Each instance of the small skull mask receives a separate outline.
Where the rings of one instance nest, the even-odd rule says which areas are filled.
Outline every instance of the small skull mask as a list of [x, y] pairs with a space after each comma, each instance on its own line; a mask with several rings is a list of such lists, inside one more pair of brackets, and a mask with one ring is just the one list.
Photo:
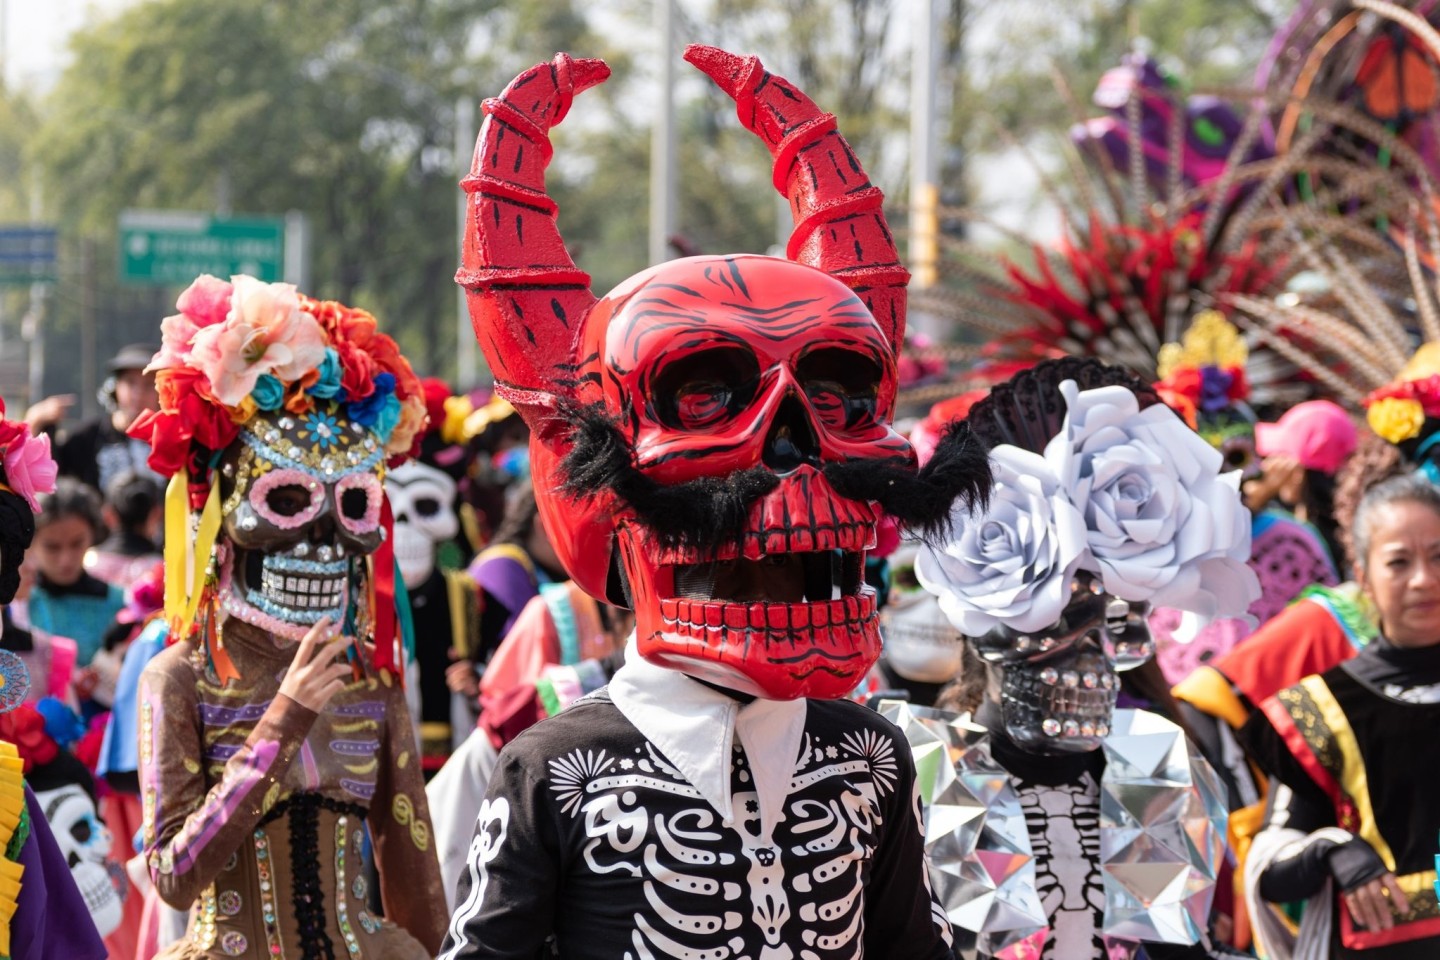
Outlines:
[[1036, 635], [1021, 634], [1003, 624], [972, 640], [975, 652], [999, 674], [998, 701], [1007, 736], [1029, 752], [1047, 754], [1087, 752], [1096, 749], [1108, 734], [1120, 687], [1120, 672], [1142, 665], [1155, 653], [1147, 622], [1148, 604], [1128, 602], [1105, 592], [1099, 578], [1083, 570], [1075, 575], [1070, 600], [1056, 625]]
[[111, 834], [98, 817], [94, 802], [81, 786], [70, 784], [54, 790], [35, 793], [60, 851], [69, 864], [74, 879], [99, 933], [104, 937], [117, 928], [122, 918], [122, 904], [111, 876], [108, 856], [112, 842]]
[[442, 471], [418, 461], [410, 461], [388, 472], [385, 481], [385, 493], [390, 502], [394, 519], [395, 555], [405, 587], [413, 590], [424, 584], [433, 572], [439, 547], [457, 536], [460, 528], [455, 508], [457, 485], [451, 477]]
[[225, 611], [285, 639], [297, 640], [324, 616], [342, 622], [348, 605], [353, 562], [375, 551], [383, 536], [381, 521], [384, 452], [369, 430], [347, 420], [338, 405], [325, 404], [300, 417], [280, 411], [255, 415], [222, 457], [220, 471], [224, 538], [229, 543], [220, 573]]

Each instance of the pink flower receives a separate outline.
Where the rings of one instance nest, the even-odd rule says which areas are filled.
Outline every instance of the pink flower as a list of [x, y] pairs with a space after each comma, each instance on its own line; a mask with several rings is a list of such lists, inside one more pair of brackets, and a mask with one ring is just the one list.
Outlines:
[[183, 314], [192, 319], [197, 327], [205, 327], [224, 322], [231, 308], [233, 283], [205, 274], [197, 278], [177, 299], [177, 307]]
[[223, 323], [229, 311], [233, 288], [231, 283], [207, 274], [199, 277], [179, 296], [176, 306], [181, 313], [164, 318], [161, 323], [162, 346], [147, 368], [146, 372], [185, 366], [190, 363], [193, 339], [199, 329]]
[[35, 512], [39, 511], [37, 495], [54, 491], [57, 472], [57, 467], [50, 453], [50, 437], [46, 435], [31, 437], [22, 431], [7, 442], [3, 449], [3, 464], [6, 484], [16, 493], [23, 497]]
[[202, 327], [193, 334], [191, 363], [205, 372], [216, 398], [229, 407], [237, 406], [249, 395], [260, 375], [269, 373], [290, 384], [323, 362], [326, 346], [324, 331], [313, 317], [301, 311], [293, 284], [267, 284], [246, 275], [234, 277], [230, 311], [222, 323]]

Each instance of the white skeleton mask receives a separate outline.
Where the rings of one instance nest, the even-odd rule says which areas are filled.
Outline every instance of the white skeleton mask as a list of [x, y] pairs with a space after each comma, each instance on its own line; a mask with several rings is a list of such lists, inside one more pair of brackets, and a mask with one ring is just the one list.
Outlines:
[[893, 598], [881, 615], [881, 628], [884, 641], [884, 656], [891, 669], [901, 678], [918, 683], [945, 683], [958, 677], [963, 659], [963, 639], [946, 618], [936, 597], [922, 590], [915, 590]]
[[54, 790], [35, 793], [58, 847], [69, 863], [75, 882], [83, 897], [98, 932], [103, 938], [117, 928], [122, 918], [122, 906], [106, 862], [113, 842], [111, 834], [97, 816], [95, 805], [88, 794], [79, 786], [71, 784]]
[[394, 516], [394, 550], [403, 581], [408, 589], [418, 588], [432, 575], [439, 545], [457, 536], [460, 525], [455, 510], [456, 482], [442, 471], [422, 463], [411, 461], [390, 471], [386, 476], [385, 488]]

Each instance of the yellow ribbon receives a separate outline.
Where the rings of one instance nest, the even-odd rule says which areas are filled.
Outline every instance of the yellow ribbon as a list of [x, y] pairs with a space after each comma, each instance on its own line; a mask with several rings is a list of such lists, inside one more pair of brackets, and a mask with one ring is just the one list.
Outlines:
[[198, 529], [192, 541], [189, 531], [189, 497], [187, 472], [182, 469], [173, 476], [167, 489], [165, 509], [165, 614], [171, 628], [171, 638], [177, 641], [187, 638], [199, 606], [208, 566], [221, 524], [220, 498], [218, 484], [212, 485], [200, 517]]

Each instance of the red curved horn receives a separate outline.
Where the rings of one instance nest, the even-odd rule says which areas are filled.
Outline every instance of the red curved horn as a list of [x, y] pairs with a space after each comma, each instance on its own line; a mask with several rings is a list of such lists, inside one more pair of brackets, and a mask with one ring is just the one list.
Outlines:
[[765, 143], [774, 159], [773, 178], [776, 189], [789, 198], [795, 227], [786, 250], [790, 259], [819, 268], [845, 283], [860, 295], [889, 337], [896, 353], [903, 342], [909, 273], [902, 264], [882, 211], [883, 193], [873, 186], [855, 154], [836, 128], [835, 116], [821, 112], [814, 102], [785, 79], [767, 72], [757, 57], [740, 57], [711, 46], [689, 45], [684, 58], [712, 78], [722, 90], [736, 101], [739, 121]]
[[604, 61], [558, 55], [550, 62], [536, 65], [515, 78], [498, 97], [484, 101], [485, 119], [478, 137], [471, 171], [460, 183], [470, 197], [458, 283], [465, 287], [475, 333], [496, 380], [497, 392], [511, 401], [528, 422], [553, 405], [554, 396], [573, 392], [576, 342], [583, 317], [595, 303], [589, 276], [572, 261], [555, 224], [557, 206], [545, 191], [544, 174], [553, 153], [548, 131], [566, 116], [575, 94], [604, 81], [611, 73]]

